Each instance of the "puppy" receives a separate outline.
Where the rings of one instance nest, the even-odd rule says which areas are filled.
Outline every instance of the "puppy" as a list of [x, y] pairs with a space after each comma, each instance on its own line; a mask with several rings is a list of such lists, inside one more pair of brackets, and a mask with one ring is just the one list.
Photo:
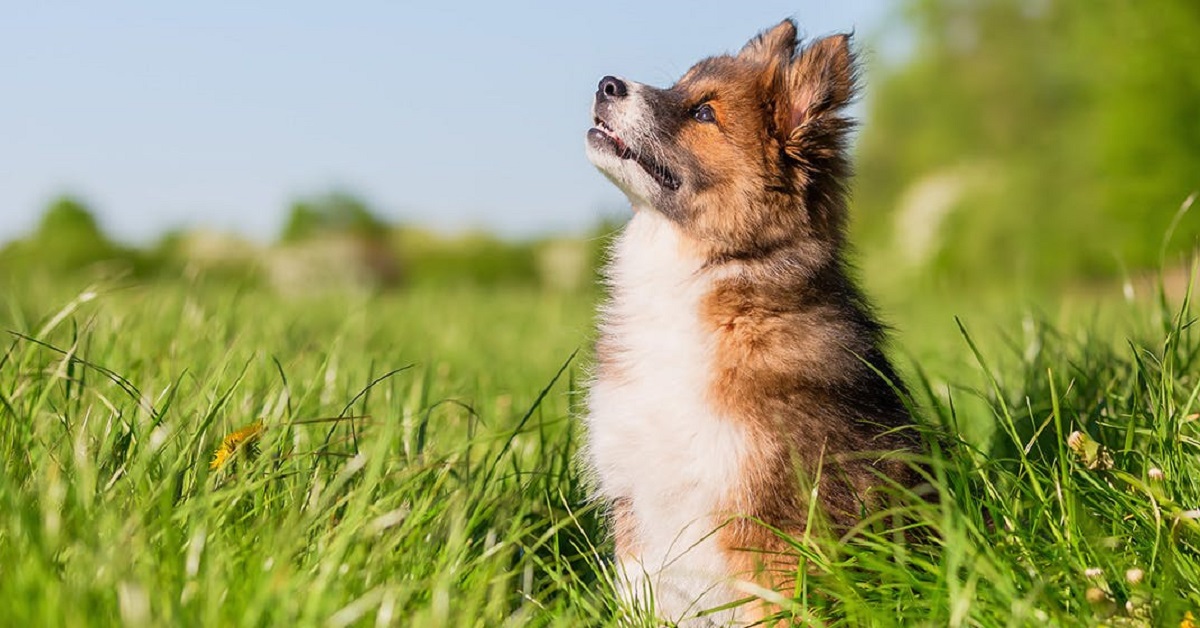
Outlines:
[[766, 604], [749, 604], [713, 613], [701, 612], [745, 597], [734, 585], [739, 579], [784, 592], [795, 577], [798, 562], [772, 528], [803, 536], [814, 495], [823, 520], [844, 530], [881, 501], [879, 488], [891, 481], [911, 485], [914, 473], [891, 452], [917, 450], [899, 378], [883, 352], [884, 330], [850, 277], [843, 257], [850, 165], [846, 150], [853, 123], [844, 113], [856, 90], [856, 67], [848, 35], [835, 35], [798, 47], [795, 23], [788, 20], [752, 40], [739, 53], [703, 59], [667, 90], [611, 76], [601, 79], [585, 144], [589, 160], [627, 195], [635, 213], [613, 245], [606, 275], [611, 295], [600, 316], [595, 372], [588, 396], [586, 463], [593, 474], [597, 497], [609, 505], [621, 580], [629, 602], [654, 609], [661, 621], [693, 625], [755, 622], [768, 612]]

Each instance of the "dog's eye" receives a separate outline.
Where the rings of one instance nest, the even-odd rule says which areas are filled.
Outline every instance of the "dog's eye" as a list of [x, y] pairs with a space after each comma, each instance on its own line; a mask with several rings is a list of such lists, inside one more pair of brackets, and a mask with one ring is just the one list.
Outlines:
[[715, 123], [716, 121], [715, 113], [711, 105], [706, 103], [695, 107], [692, 111], [692, 117], [698, 121], [708, 123]]

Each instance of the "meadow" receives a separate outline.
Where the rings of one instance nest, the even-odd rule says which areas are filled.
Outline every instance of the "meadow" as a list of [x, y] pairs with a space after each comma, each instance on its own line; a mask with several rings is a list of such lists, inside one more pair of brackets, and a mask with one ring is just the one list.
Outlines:
[[[0, 624], [13, 625], [608, 626], [621, 618], [610, 581], [611, 543], [574, 458], [580, 438], [578, 416], [589, 357], [595, 292], [558, 292], [530, 287], [420, 287], [384, 294], [350, 292], [285, 297], [251, 286], [183, 279], [89, 283], [28, 276], [7, 280], [0, 298], [0, 585]], [[775, 600], [796, 623], [815, 625], [1050, 626], [1189, 625], [1200, 606], [1200, 347], [1186, 297], [1122, 300], [1116, 285], [1099, 300], [1053, 298], [1036, 307], [1017, 298], [984, 300], [967, 295], [883, 294], [884, 311], [898, 329], [893, 350], [907, 372], [915, 408], [930, 431], [929, 474], [940, 492], [937, 503], [908, 500], [906, 517], [880, 518], [848, 538], [814, 532], [792, 540], [800, 576], [795, 592]], [[895, 534], [887, 522], [927, 527], [933, 534]]]

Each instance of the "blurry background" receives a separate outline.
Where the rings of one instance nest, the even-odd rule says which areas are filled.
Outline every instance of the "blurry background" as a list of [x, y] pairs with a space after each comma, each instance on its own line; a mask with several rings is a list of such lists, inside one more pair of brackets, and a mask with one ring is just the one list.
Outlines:
[[8, 11], [0, 26], [0, 87], [0, 275], [7, 281], [30, 276], [238, 282], [293, 293], [335, 289], [392, 290], [414, 285], [517, 285], [588, 293], [605, 238], [626, 215], [622, 196], [587, 164], [582, 148], [595, 82], [609, 72], [665, 86], [703, 55], [736, 50], [748, 37], [786, 16], [795, 16], [810, 37], [854, 29], [866, 68], [854, 203], [854, 236], [865, 277], [902, 321], [913, 294], [991, 294], [1128, 293], [1143, 270], [1176, 265], [1194, 245], [1200, 218], [1178, 212], [1200, 185], [1200, 8], [1193, 0], [906, 0], [849, 2], [649, 3], [618, 1], [584, 7], [559, 3], [458, 3], [451, 8], [375, 2], [333, 6], [309, 2], [213, 3], [192, 6], [128, 2], [43, 4]]

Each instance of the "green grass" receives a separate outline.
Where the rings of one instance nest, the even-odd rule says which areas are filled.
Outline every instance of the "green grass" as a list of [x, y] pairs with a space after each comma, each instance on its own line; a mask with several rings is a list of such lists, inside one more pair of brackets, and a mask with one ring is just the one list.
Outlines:
[[[28, 279], [12, 281], [0, 295], [0, 328], [10, 331], [0, 352], [0, 620], [8, 625], [232, 625], [579, 626], [616, 624], [618, 609], [606, 577], [610, 544], [573, 459], [581, 434], [574, 420], [589, 347], [592, 298], [516, 289], [421, 290], [390, 296], [286, 299], [248, 290], [166, 283], [85, 293]], [[918, 522], [937, 531], [926, 544], [908, 544], [877, 526], [852, 539], [794, 539], [803, 574], [787, 613], [829, 625], [1178, 625], [1186, 612], [1200, 606], [1200, 423], [1200, 341], [1178, 306], [1138, 307], [1139, 317], [1106, 316], [1104, 323], [1011, 326], [965, 318], [965, 336], [945, 311], [921, 330], [904, 324], [899, 349], [919, 359], [909, 370], [922, 415], [945, 431], [929, 467], [942, 491], [937, 505], [909, 505]], [[216, 471], [208, 468], [225, 435], [260, 421], [264, 431]], [[1110, 468], [1069, 449], [1067, 436], [1078, 429], [1103, 444]], [[1132, 567], [1145, 571], [1139, 583], [1125, 578]]]

